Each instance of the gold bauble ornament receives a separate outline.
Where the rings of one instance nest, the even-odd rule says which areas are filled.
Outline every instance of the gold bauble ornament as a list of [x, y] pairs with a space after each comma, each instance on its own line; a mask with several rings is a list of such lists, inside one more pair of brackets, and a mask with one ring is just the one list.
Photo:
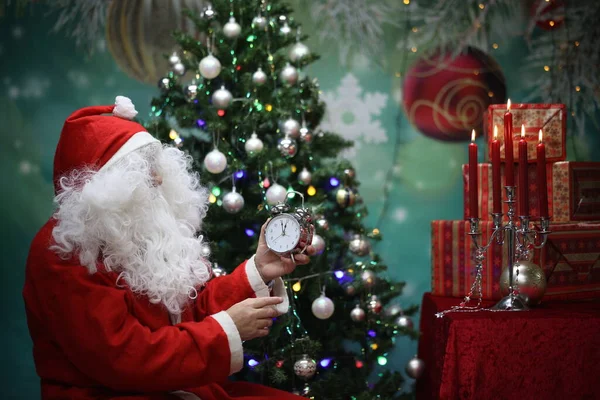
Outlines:
[[[543, 269], [538, 265], [529, 261], [518, 261], [513, 267], [513, 281], [518, 289], [518, 293], [525, 301], [527, 305], [532, 306], [539, 304], [544, 296], [546, 289], [546, 278]], [[504, 267], [500, 277], [500, 288], [502, 296], [508, 295], [509, 291], [509, 277], [508, 268]]]
[[343, 208], [347, 208], [355, 204], [357, 196], [357, 191], [352, 188], [346, 187], [338, 189], [336, 196], [336, 200], [338, 204]]

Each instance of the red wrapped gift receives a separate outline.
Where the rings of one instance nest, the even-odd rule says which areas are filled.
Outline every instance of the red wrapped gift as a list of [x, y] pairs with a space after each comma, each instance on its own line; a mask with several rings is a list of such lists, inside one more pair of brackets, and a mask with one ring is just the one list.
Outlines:
[[547, 289], [544, 299], [590, 299], [600, 297], [600, 223], [575, 223], [571, 224], [550, 224], [551, 232], [545, 247], [540, 250], [539, 259], [548, 279]]
[[596, 221], [600, 220], [600, 162], [558, 162], [553, 165], [552, 170], [553, 192], [548, 196], [553, 198], [549, 208], [552, 213], [552, 222], [587, 221]]
[[[479, 217], [483, 220], [492, 220], [491, 214], [493, 206], [492, 179], [492, 165], [489, 163], [478, 163], [478, 187]], [[529, 212], [533, 220], [539, 218], [539, 198], [538, 194], [536, 165], [531, 163], [528, 167], [529, 189]], [[465, 163], [462, 167], [463, 179], [464, 205], [464, 218], [467, 219], [469, 215], [469, 165]], [[548, 208], [551, 213], [553, 203], [552, 164], [547, 164], [547, 172]], [[502, 209], [504, 221], [508, 219], [507, 214], [508, 206], [504, 201], [506, 200], [504, 188], [505, 181], [504, 166], [501, 166]], [[518, 182], [518, 168], [515, 168], [515, 182]], [[515, 209], [516, 215], [519, 215], [518, 209]]]
[[[566, 110], [564, 104], [511, 104], [511, 111], [513, 118], [513, 151], [514, 159], [518, 161], [518, 144], [521, 134], [521, 125], [524, 124], [526, 129], [526, 139], [528, 146], [528, 162], [533, 163], [537, 160], [536, 147], [539, 141], [539, 130], [543, 129], [543, 138], [546, 148], [546, 162], [562, 161], [566, 160]], [[500, 160], [505, 162], [504, 137], [504, 115], [506, 111], [506, 104], [495, 104], [488, 107], [487, 141], [488, 145], [488, 160], [491, 160], [491, 143], [493, 139], [493, 126], [498, 125], [498, 139], [500, 143]]]

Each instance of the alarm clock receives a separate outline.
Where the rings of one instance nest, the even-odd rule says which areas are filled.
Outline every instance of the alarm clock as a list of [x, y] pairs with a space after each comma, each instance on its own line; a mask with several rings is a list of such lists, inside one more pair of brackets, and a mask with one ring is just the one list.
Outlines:
[[280, 256], [289, 257], [295, 262], [294, 255], [304, 253], [312, 241], [314, 230], [311, 213], [306, 209], [302, 207], [292, 211], [288, 203], [281, 203], [272, 207], [271, 212], [272, 218], [269, 220], [265, 229], [265, 239], [267, 247], [272, 251]]

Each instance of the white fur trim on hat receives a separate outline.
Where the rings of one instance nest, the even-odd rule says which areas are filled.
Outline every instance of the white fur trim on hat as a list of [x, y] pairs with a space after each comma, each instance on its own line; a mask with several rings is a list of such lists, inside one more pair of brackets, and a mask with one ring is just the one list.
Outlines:
[[160, 141], [152, 136], [152, 135], [145, 131], [135, 133], [106, 163], [101, 169], [107, 168], [114, 164], [115, 162], [131, 152], [153, 143], [160, 143]]
[[132, 102], [129, 98], [122, 96], [117, 96], [115, 100], [115, 106], [113, 111], [113, 115], [122, 118], [126, 119], [131, 120], [136, 117], [138, 113], [135, 108]]

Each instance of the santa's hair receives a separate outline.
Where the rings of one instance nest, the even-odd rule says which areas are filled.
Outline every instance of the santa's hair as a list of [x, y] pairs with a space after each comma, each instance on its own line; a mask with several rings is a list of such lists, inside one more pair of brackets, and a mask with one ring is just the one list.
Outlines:
[[[77, 256], [81, 264], [92, 273], [96, 273], [100, 261], [106, 270], [120, 272], [118, 284], [126, 283], [134, 293], [145, 295], [154, 303], [161, 303], [173, 314], [180, 314], [191, 297], [195, 297], [197, 287], [203, 285], [209, 278], [208, 261], [201, 256], [201, 237], [196, 236], [207, 210], [208, 191], [201, 186], [198, 175], [191, 171], [191, 158], [180, 150], [166, 145], [151, 144], [127, 155], [109, 167], [96, 170], [86, 168], [74, 171], [60, 179], [58, 192], [55, 198], [57, 209], [54, 215], [57, 221], [53, 234], [54, 243], [52, 249], [64, 257]], [[162, 183], [157, 185], [155, 179], [156, 175], [162, 178]]]

